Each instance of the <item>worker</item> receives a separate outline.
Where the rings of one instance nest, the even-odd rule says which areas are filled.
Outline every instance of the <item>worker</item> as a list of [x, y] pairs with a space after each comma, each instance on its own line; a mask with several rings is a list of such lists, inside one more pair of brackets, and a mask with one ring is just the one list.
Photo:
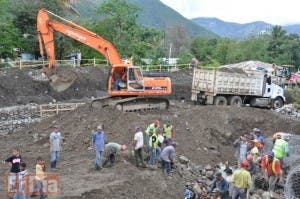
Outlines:
[[260, 141], [261, 144], [264, 145], [264, 137], [260, 134], [262, 134], [261, 130], [257, 128], [254, 128], [253, 131], [254, 136], [254, 140], [256, 140]]
[[121, 145], [117, 143], [111, 142], [110, 142], [105, 145], [104, 156], [103, 154], [104, 159], [103, 166], [105, 166], [109, 161], [110, 163], [110, 167], [112, 167], [114, 165], [116, 157], [116, 155], [122, 153], [120, 152], [124, 152], [127, 148], [127, 146], [125, 145]]
[[206, 197], [207, 195], [206, 181], [202, 179], [197, 179], [196, 182], [193, 187], [193, 191], [195, 195], [195, 198], [200, 199]]
[[215, 176], [215, 178], [210, 186], [209, 185], [208, 192], [211, 193], [216, 187], [217, 191], [215, 195], [215, 198], [221, 197], [219, 198], [224, 199], [229, 199], [229, 185], [227, 181], [222, 177], [222, 173], [221, 172], [217, 172]]
[[92, 146], [94, 150], [95, 154], [95, 170], [101, 170], [102, 168], [102, 154], [104, 150], [105, 144], [104, 146], [105, 140], [105, 134], [103, 130], [102, 125], [100, 125], [96, 128], [98, 129], [93, 133], [92, 140]]
[[142, 167], [146, 167], [144, 161], [142, 151], [143, 153], [144, 141], [143, 136], [143, 132], [141, 130], [140, 126], [136, 126], [135, 129], [135, 133], [133, 143], [132, 145], [134, 150], [134, 155], [136, 163], [136, 166], [139, 167], [139, 160], [141, 163]]
[[57, 169], [56, 167], [59, 155], [61, 142], [61, 134], [59, 130], [60, 126], [56, 125], [54, 126], [54, 130], [50, 135], [50, 140], [49, 138], [50, 146], [50, 156], [51, 168], [52, 170], [56, 170]]
[[257, 180], [258, 176], [257, 167], [256, 163], [255, 163], [253, 158], [251, 154], [248, 154], [247, 156], [247, 160], [249, 165], [248, 170], [250, 172], [252, 179], [252, 183], [250, 188], [249, 191], [250, 195], [251, 193], [252, 195], [255, 188], [255, 183]]
[[168, 138], [172, 140], [175, 140], [175, 131], [173, 127], [170, 123], [170, 121], [169, 119], [165, 125], [164, 123], [163, 130], [163, 136], [166, 138]]
[[156, 129], [160, 127], [159, 122], [157, 119], [156, 121], [148, 126], [146, 130], [146, 133], [149, 135], [152, 128], [152, 132], [156, 132], [158, 130]]
[[283, 135], [283, 137], [279, 134], [278, 134], [272, 150], [274, 153], [275, 158], [277, 158], [280, 162], [282, 168], [283, 164], [283, 159], [285, 156], [289, 156], [288, 151], [288, 145], [289, 135]]
[[274, 153], [272, 151], [267, 154], [268, 155], [263, 156], [261, 163], [261, 167], [264, 173], [264, 177], [265, 179], [268, 183], [269, 187], [269, 191], [274, 191], [275, 189], [275, 185], [277, 182], [282, 180], [282, 172], [281, 168], [280, 161], [274, 157]]
[[234, 147], [238, 148], [237, 149], [235, 155], [237, 159], [238, 163], [239, 166], [241, 162], [246, 160], [246, 156], [248, 151], [249, 151], [250, 147], [250, 145], [248, 141], [247, 142], [247, 137], [244, 135], [239, 138], [241, 139], [236, 140], [234, 143]]
[[177, 145], [177, 143], [176, 142], [172, 142], [171, 144], [163, 149], [161, 155], [161, 161], [162, 169], [164, 174], [169, 175], [171, 170], [171, 164], [174, 160], [175, 156], [175, 149]]
[[259, 141], [255, 140], [251, 140], [250, 143], [250, 149], [249, 154], [251, 154], [254, 163], [258, 163], [260, 159], [260, 152], [258, 148], [256, 143], [258, 142], [260, 143]]
[[161, 161], [160, 156], [162, 149], [164, 141], [164, 137], [163, 137], [161, 128], [158, 128], [157, 130], [157, 134], [158, 144], [156, 150], [156, 159], [159, 163]]
[[226, 170], [226, 175], [225, 180], [228, 182], [229, 188], [228, 192], [229, 190], [229, 198], [232, 198], [232, 194], [234, 185], [233, 186], [232, 179], [232, 175], [233, 173], [232, 168], [231, 170], [230, 168]]
[[150, 158], [148, 164], [153, 167], [155, 165], [157, 152], [158, 142], [159, 142], [158, 139], [158, 135], [156, 130], [150, 137], [149, 142]]
[[286, 135], [290, 136], [290, 134], [283, 132], [277, 132], [274, 134], [273, 135], [272, 139], [273, 137], [273, 144], [274, 144], [276, 140], [278, 135], [280, 135], [282, 137]]
[[249, 172], [247, 169], [249, 165], [247, 161], [242, 161], [241, 164], [241, 168], [235, 171], [234, 172], [232, 178], [232, 182], [234, 186], [233, 188], [232, 199], [246, 199], [247, 191], [250, 187], [252, 182], [250, 173]]

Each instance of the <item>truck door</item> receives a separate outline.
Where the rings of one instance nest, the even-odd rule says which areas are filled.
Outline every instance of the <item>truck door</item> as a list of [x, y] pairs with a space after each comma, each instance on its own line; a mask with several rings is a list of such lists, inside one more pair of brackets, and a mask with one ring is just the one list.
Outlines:
[[140, 68], [136, 67], [130, 67], [132, 68], [128, 68], [128, 76], [127, 74], [128, 79], [127, 83], [128, 91], [143, 91], [144, 89], [144, 85], [143, 76]]

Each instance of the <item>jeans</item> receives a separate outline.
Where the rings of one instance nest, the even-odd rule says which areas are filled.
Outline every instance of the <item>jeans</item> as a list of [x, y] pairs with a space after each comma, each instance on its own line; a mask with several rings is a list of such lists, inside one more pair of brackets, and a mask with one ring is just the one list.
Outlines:
[[156, 156], [156, 148], [153, 149], [152, 147], [150, 150], [150, 159], [148, 164], [150, 165], [154, 165], [155, 164]]
[[163, 158], [161, 161], [163, 173], [165, 173], [169, 175], [170, 171], [171, 171], [171, 163], [163, 160]]
[[21, 188], [18, 190], [19, 191], [15, 193], [13, 197], [13, 199], [26, 199], [26, 195], [24, 190]]
[[161, 149], [162, 148], [158, 147], [156, 149], [156, 159], [158, 162], [161, 161], [161, 156], [160, 158], [161, 153]]
[[246, 199], [247, 191], [247, 189], [235, 187], [233, 188], [232, 199]]
[[50, 157], [51, 164], [51, 168], [56, 168], [56, 164], [59, 157], [59, 151], [51, 151], [50, 153], [51, 159]]
[[102, 168], [102, 160], [101, 159], [103, 151], [95, 151], [95, 168], [97, 169]]
[[135, 149], [134, 151], [134, 155], [136, 163], [137, 168], [139, 165], [139, 160], [141, 162], [142, 166], [145, 166], [143, 157], [142, 153], [142, 149], [144, 148], [138, 148], [140, 149]]
[[269, 176], [268, 182], [269, 190], [267, 191], [273, 191], [274, 193], [275, 189], [275, 186], [278, 180], [279, 179], [275, 176]]
[[43, 185], [43, 181], [41, 180], [36, 179], [36, 187], [35, 192], [39, 194], [41, 199], [42, 197], [43, 199], [44, 194]]

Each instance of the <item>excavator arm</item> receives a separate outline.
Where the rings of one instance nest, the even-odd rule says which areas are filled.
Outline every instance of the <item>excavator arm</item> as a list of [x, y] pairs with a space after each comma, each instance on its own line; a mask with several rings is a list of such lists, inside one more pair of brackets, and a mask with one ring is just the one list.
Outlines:
[[[74, 23], [56, 15], [42, 8], [38, 13], [37, 18], [37, 28], [40, 47], [40, 52], [43, 57], [44, 53], [45, 48], [49, 63], [49, 69], [55, 68], [55, 61], [54, 38], [54, 32], [58, 32], [63, 34], [76, 40], [94, 49], [100, 53], [109, 61], [112, 66], [119, 64], [123, 64], [119, 54], [114, 46], [108, 41], [96, 34]], [[48, 14], [54, 15], [65, 22], [66, 24], [61, 23], [50, 19]]]

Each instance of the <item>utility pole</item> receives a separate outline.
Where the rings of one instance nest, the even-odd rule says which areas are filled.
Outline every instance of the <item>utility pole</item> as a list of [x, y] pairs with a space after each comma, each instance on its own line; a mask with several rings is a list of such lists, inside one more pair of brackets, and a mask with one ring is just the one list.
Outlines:
[[172, 43], [170, 43], [169, 52], [168, 64], [170, 64], [170, 60], [172, 51]]

